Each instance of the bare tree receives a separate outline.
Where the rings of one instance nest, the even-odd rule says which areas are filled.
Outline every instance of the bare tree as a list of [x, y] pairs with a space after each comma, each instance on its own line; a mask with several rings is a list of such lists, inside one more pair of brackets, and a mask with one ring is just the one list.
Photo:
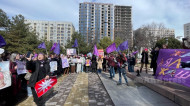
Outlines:
[[160, 36], [156, 36], [159, 35], [163, 35], [163, 30], [165, 30], [166, 29], [164, 24], [162, 23], [158, 23], [160, 24], [153, 22], [150, 24], [148, 24], [144, 25], [136, 30], [134, 32], [134, 46], [137, 46], [138, 48], [143, 47], [155, 47], [153, 46], [157, 43], [155, 42], [160, 39]]

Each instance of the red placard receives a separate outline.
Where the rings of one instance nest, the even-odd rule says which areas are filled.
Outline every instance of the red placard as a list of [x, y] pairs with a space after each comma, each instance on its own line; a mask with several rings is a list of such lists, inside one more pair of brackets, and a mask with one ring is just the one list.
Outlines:
[[41, 97], [43, 95], [57, 83], [57, 79], [54, 75], [53, 77], [49, 77], [51, 78], [47, 80], [43, 79], [39, 81], [35, 84], [35, 90], [37, 94], [38, 97]]

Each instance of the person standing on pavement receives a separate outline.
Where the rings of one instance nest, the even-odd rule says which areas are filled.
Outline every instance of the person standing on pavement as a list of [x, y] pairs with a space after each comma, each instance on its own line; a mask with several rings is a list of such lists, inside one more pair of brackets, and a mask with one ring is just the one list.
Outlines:
[[26, 64], [26, 66], [27, 70], [31, 70], [32, 72], [32, 74], [30, 78], [28, 86], [30, 86], [31, 87], [34, 100], [35, 103], [39, 106], [43, 106], [45, 103], [44, 98], [45, 100], [45, 95], [42, 96], [38, 98], [37, 93], [36, 95], [35, 87], [34, 89], [36, 82], [37, 82], [43, 79], [47, 80], [48, 78], [49, 80], [50, 72], [50, 67], [49, 62], [45, 61], [45, 57], [43, 53], [41, 53], [38, 55], [38, 59], [37, 61], [33, 61], [31, 60], [31, 56], [28, 58], [26, 59], [28, 60]]
[[126, 56], [124, 55], [126, 54], [120, 54], [117, 58], [118, 67], [119, 75], [119, 80], [117, 84], [117, 85], [121, 85], [122, 83], [122, 78], [121, 74], [122, 74], [125, 80], [127, 87], [128, 85], [128, 80], [127, 80], [125, 67], [126, 67], [125, 63], [127, 60]]
[[101, 56], [99, 56], [97, 63], [98, 63], [97, 68], [99, 73], [101, 73], [102, 69], [103, 58], [102, 60]]
[[85, 62], [86, 69], [86, 73], [88, 73], [90, 69], [91, 63], [90, 57], [85, 57], [87, 58]]
[[81, 72], [82, 63], [82, 59], [79, 57], [77, 57], [77, 67], [76, 72], [79, 73]]
[[92, 58], [91, 63], [92, 61], [91, 69], [92, 67], [92, 73], [96, 73], [97, 65], [97, 60], [95, 55], [93, 55]]
[[153, 68], [153, 76], [157, 75], [156, 74], [157, 64], [157, 60], [159, 53], [159, 48], [157, 46], [154, 51], [153, 49], [151, 52], [152, 56], [151, 64], [150, 68]]
[[127, 61], [128, 59], [128, 68], [129, 72], [134, 72], [134, 66], [136, 61], [135, 60], [134, 56], [131, 54], [129, 54]]
[[104, 72], [108, 71], [106, 69], [107, 63], [106, 56], [104, 56], [102, 65], [103, 67], [103, 71], [106, 71]]
[[141, 65], [140, 72], [142, 72], [142, 69], [145, 63], [146, 71], [146, 73], [148, 73], [147, 64], [149, 63], [148, 60], [148, 49], [146, 47], [145, 51], [144, 49], [141, 55], [142, 55], [141, 61]]
[[115, 77], [115, 69], [114, 71], [115, 64], [114, 57], [112, 53], [109, 58], [105, 58], [109, 61], [108, 62], [110, 68], [109, 72], [110, 70], [110, 77], [108, 78], [112, 78], [111, 79]]
[[81, 60], [82, 60], [81, 71], [82, 73], [84, 71], [85, 59], [84, 55], [82, 55]]

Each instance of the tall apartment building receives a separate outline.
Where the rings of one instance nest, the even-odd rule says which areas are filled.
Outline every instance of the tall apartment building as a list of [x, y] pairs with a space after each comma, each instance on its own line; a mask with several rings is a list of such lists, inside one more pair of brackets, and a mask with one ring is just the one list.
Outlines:
[[60, 43], [61, 46], [65, 46], [67, 43], [68, 38], [70, 41], [73, 33], [74, 33], [75, 29], [72, 23], [70, 22], [66, 22], [50, 21], [46, 21], [30, 20], [26, 20], [25, 23], [29, 23], [30, 31], [35, 31], [39, 39], [47, 39], [45, 40], [50, 41]]
[[185, 38], [190, 37], [190, 23], [186, 23], [188, 24], [184, 24], [184, 36]]
[[104, 37], [107, 36], [111, 38], [111, 40], [114, 40], [114, 8], [113, 4], [95, 3], [84, 2], [79, 4], [79, 31], [85, 38], [86, 42], [91, 43], [95, 43], [97, 42]]
[[133, 44], [133, 40], [132, 25], [132, 7], [130, 6], [120, 6], [116, 5], [114, 8], [114, 36], [115, 38], [118, 37], [122, 38], [124, 40], [128, 40], [128, 43], [131, 48]]

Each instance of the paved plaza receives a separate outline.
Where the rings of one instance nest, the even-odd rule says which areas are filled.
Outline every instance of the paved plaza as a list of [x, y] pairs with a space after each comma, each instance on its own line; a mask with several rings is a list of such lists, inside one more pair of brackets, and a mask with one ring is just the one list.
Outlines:
[[[117, 82], [119, 78], [117, 73], [114, 79], [110, 79], [109, 77], [109, 73], [104, 72], [100, 74], [92, 73], [81, 73], [77, 74], [75, 73], [64, 76], [62, 76], [58, 78], [58, 82], [46, 95], [47, 97], [45, 106], [161, 106], [159, 105], [166, 106], [176, 106], [178, 105], [161, 95], [155, 92], [139, 83], [135, 83], [134, 81], [129, 78], [128, 77], [129, 85], [129, 86], [126, 85], [124, 79], [122, 80], [123, 84], [121, 85], [117, 85]], [[35, 104], [33, 101], [32, 97], [28, 97], [27, 99], [18, 104], [18, 106], [35, 106]]]

